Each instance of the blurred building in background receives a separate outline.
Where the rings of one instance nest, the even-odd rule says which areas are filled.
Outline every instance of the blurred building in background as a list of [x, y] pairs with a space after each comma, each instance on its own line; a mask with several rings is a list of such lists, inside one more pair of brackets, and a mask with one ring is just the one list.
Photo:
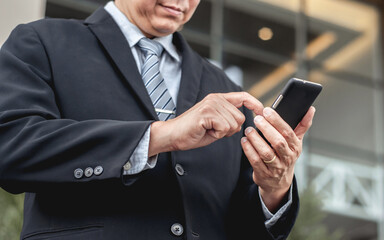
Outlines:
[[[383, 49], [384, 3], [380, 0], [201, 0], [200, 5], [191, 21], [183, 28], [182, 33], [195, 50], [203, 56], [225, 69], [230, 78], [266, 105], [270, 105], [288, 79], [292, 77], [297, 77], [321, 83], [325, 87], [315, 104], [317, 112], [313, 126], [305, 139], [304, 150], [296, 169], [300, 189], [313, 186], [324, 199], [324, 209], [328, 214], [326, 222], [330, 229], [341, 228], [345, 230], [345, 239], [384, 240], [384, 120]], [[8, 0], [13, 3], [19, 2], [20, 8], [11, 14], [25, 16], [25, 11], [30, 10], [25, 4], [34, 4], [45, 11], [45, 17], [79, 18], [83, 19], [96, 9], [105, 4], [108, 0], [58, 0], [34, 1]], [[3, 20], [15, 17], [10, 15], [3, 15], [4, 8], [0, 8], [0, 44], [4, 37], [4, 29], [8, 30], [11, 24]]]
[[46, 0], [34, 0], [30, 1], [14, 0], [0, 0], [0, 47], [8, 37], [12, 29], [16, 27], [19, 23], [26, 23], [35, 20], [40, 19], [45, 16], [45, 12]]

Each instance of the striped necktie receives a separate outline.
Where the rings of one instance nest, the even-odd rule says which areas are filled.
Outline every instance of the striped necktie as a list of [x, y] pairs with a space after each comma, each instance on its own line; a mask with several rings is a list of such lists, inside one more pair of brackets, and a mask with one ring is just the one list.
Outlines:
[[138, 43], [138, 45], [145, 56], [145, 59], [141, 69], [141, 75], [147, 90], [154, 106], [157, 114], [160, 120], [165, 121], [169, 119], [174, 118], [176, 109], [175, 105], [169, 92], [166, 86], [164, 79], [160, 73], [159, 67], [160, 65], [159, 61], [159, 57], [164, 49], [161, 44], [155, 41], [151, 40], [147, 38], [142, 38]]

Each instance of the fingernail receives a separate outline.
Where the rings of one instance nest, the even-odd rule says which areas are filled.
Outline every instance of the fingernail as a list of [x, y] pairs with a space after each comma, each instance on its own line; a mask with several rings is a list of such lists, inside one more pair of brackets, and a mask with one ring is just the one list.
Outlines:
[[259, 115], [257, 115], [254, 119], [254, 121], [258, 123], [261, 122], [263, 117]]
[[252, 133], [252, 128], [251, 127], [247, 127], [249, 128], [246, 128], [245, 133], [247, 136], [251, 131]]
[[268, 117], [269, 116], [272, 114], [272, 109], [269, 107], [265, 107], [267, 108], [264, 108], [263, 112], [264, 116]]
[[243, 143], [247, 142], [247, 138], [246, 137], [242, 137], [241, 140], [242, 144]]

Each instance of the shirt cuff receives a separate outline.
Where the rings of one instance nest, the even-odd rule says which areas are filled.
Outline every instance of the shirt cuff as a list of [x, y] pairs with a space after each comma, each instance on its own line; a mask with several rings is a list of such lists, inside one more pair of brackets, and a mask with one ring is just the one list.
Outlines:
[[289, 210], [292, 204], [292, 184], [289, 191], [288, 199], [287, 203], [286, 203], [274, 214], [271, 213], [266, 206], [261, 196], [260, 192], [259, 191], [259, 196], [262, 206], [262, 208], [266, 221], [264, 222], [267, 229], [268, 229], [274, 225], [280, 218], [281, 216]]
[[129, 160], [123, 167], [123, 175], [133, 175], [141, 172], [145, 170], [154, 168], [156, 166], [158, 155], [153, 156], [149, 158], [148, 159], [148, 155], [150, 136], [150, 125], [149, 127], [142, 138], [131, 156]]

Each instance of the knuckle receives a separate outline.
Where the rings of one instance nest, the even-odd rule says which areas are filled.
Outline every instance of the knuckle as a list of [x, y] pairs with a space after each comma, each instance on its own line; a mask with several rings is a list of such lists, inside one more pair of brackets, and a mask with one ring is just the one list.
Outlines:
[[235, 132], [236, 132], [239, 127], [241, 127], [241, 125], [240, 125], [235, 121], [231, 123], [231, 130]]
[[268, 151], [263, 154], [263, 155], [266, 161], [267, 159], [267, 161], [273, 159], [275, 156], [276, 155], [272, 152]]
[[295, 132], [294, 134], [293, 130], [289, 129], [289, 130], [286, 129], [282, 131], [282, 135], [286, 138], [291, 139], [295, 137]]
[[260, 161], [260, 159], [257, 153], [253, 151], [251, 151], [251, 146], [248, 144], [247, 143], [244, 147], [245, 152], [248, 160], [251, 164], [252, 165], [258, 164]]
[[287, 146], [287, 142], [283, 139], [279, 138], [274, 144], [274, 148], [281, 150], [279, 149], [285, 149]]
[[255, 151], [253, 155], [255, 156], [253, 156], [256, 163], [261, 163], [262, 161], [262, 159], [261, 159], [259, 154], [256, 152]]
[[281, 179], [283, 174], [282, 170], [278, 169], [280, 170], [275, 171], [274, 176], [273, 174], [273, 178], [277, 181], [280, 182]]
[[206, 122], [206, 119], [202, 118], [201, 118], [197, 121], [199, 127], [200, 126], [204, 126]]
[[245, 99], [249, 98], [250, 94], [246, 92], [242, 91], [241, 94], [242, 99], [245, 100]]
[[254, 142], [256, 142], [257, 136], [255, 133], [257, 131], [252, 130], [252, 131], [246, 134], [247, 138]]
[[312, 126], [313, 122], [313, 120], [310, 120], [306, 125], [306, 126], [308, 129]]
[[228, 123], [226, 123], [223, 128], [224, 133], [225, 132], [229, 132], [231, 129], [231, 125]]
[[213, 109], [213, 107], [211, 105], [207, 104], [203, 105], [200, 109], [200, 113], [203, 114], [211, 113]]
[[251, 158], [249, 160], [256, 164], [259, 162], [259, 159], [256, 153], [252, 153], [252, 155], [251, 153], [249, 157]]
[[231, 128], [229, 129], [233, 129], [237, 128], [238, 124], [237, 125], [236, 121], [231, 120], [227, 120], [228, 126]]
[[260, 116], [256, 116], [254, 122], [256, 126], [261, 128], [265, 127], [265, 121], [264, 117]]
[[245, 144], [244, 146], [244, 150], [247, 157], [249, 161], [254, 162], [256, 162], [257, 158], [256, 157], [256, 153], [252, 151], [251, 150], [251, 146], [249, 144]]
[[213, 101], [220, 95], [216, 93], [212, 93], [208, 94], [205, 98], [205, 99]]
[[285, 156], [284, 156], [281, 158], [282, 162], [283, 162], [289, 166], [291, 166], [293, 162], [292, 159], [292, 157], [287, 155]]
[[293, 130], [292, 130], [288, 131], [288, 132], [287, 136], [291, 139], [295, 139], [296, 137], [296, 135]]
[[241, 113], [238, 117], [237, 122], [241, 125], [244, 123], [246, 119], [244, 115], [242, 114]]

